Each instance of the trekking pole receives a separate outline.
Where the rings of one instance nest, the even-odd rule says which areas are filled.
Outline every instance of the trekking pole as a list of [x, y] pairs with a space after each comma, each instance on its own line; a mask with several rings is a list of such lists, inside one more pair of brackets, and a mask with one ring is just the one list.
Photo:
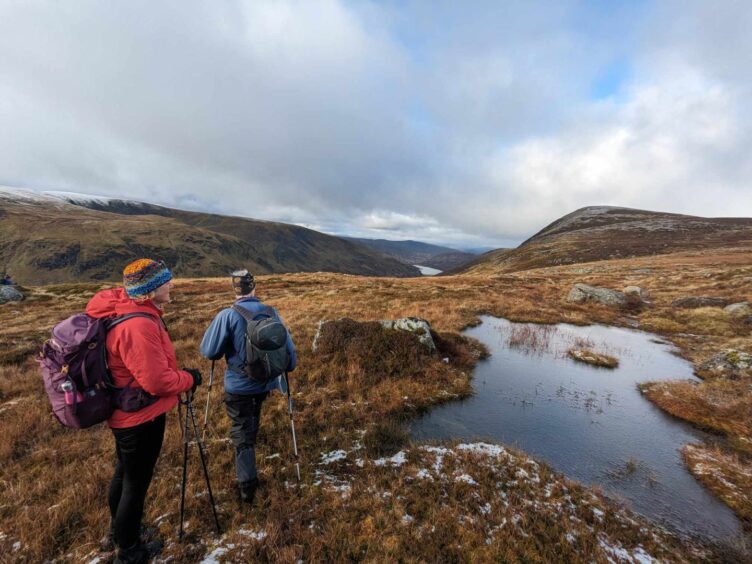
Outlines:
[[186, 392], [186, 399], [180, 402], [186, 406], [186, 413], [184, 431], [184, 449], [183, 470], [181, 492], [180, 515], [179, 541], [182, 542], [184, 527], [184, 508], [187, 474], [188, 446], [188, 438], [190, 430], [190, 425], [192, 425], [197, 446], [199, 450], [200, 458], [207, 487], [211, 506], [218, 535], [221, 531], [218, 519], [215, 502], [212, 491], [204, 452], [203, 444], [196, 424], [192, 401], [192, 391]]
[[189, 395], [187, 410], [189, 412], [194, 433], [199, 452], [201, 462], [214, 518], [217, 534], [221, 534], [221, 530], [218, 518], [215, 502], [212, 491], [206, 461], [203, 442], [200, 437], [194, 414], [191, 398]]
[[212, 360], [210, 374], [209, 384], [208, 388], [206, 405], [204, 423], [202, 433], [202, 440], [205, 440], [205, 436], [208, 423], [208, 418], [210, 399], [213, 384], [215, 364], [215, 360]]
[[[183, 462], [182, 475], [181, 494], [180, 509], [179, 542], [182, 542], [184, 530], [184, 507], [186, 487], [188, 451], [188, 426], [189, 422], [187, 409], [186, 409], [184, 426], [181, 428], [183, 441]], [[182, 404], [183, 400], [180, 400], [180, 404]], [[188, 395], [191, 392], [187, 392]]]
[[285, 381], [287, 389], [288, 405], [288, 410], [291, 426], [296, 471], [298, 480], [300, 483], [301, 479], [298, 451], [296, 437], [293, 414], [293, 407], [289, 379], [287, 374], [285, 371]]

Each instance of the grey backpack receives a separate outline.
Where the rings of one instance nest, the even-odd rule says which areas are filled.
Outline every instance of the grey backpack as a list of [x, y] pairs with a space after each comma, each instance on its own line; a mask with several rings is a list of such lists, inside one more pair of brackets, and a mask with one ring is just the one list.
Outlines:
[[244, 367], [246, 374], [254, 381], [264, 384], [286, 372], [290, 361], [290, 356], [287, 349], [287, 342], [288, 334], [286, 328], [276, 317], [273, 308], [266, 306], [255, 314], [237, 305], [233, 305], [232, 309], [242, 316], [247, 323], [246, 336], [246, 361]]

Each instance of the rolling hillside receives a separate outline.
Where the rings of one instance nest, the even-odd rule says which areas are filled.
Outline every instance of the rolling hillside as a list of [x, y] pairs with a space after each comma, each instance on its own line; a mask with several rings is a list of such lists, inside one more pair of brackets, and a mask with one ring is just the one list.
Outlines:
[[656, 255], [679, 251], [741, 247], [752, 247], [752, 218], [708, 218], [615, 207], [598, 206], [582, 208], [561, 218], [547, 226], [514, 249], [499, 249], [484, 254], [454, 272], [518, 271], [549, 266], [572, 264], [602, 260]]
[[308, 229], [286, 224], [172, 209], [143, 203], [101, 198], [89, 198], [66, 194], [45, 194], [13, 189], [0, 189], [0, 268], [9, 271], [18, 282], [39, 284], [89, 280], [94, 281], [117, 280], [125, 263], [140, 256], [159, 257], [174, 267], [180, 276], [218, 276], [242, 265], [259, 274], [326, 271], [361, 275], [406, 277], [420, 275], [417, 269], [362, 246]]

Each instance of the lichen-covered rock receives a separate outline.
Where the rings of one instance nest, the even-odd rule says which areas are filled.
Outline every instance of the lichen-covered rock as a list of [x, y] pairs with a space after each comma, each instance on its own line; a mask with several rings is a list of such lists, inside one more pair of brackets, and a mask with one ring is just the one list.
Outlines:
[[752, 315], [752, 308], [748, 302], [740, 302], [738, 303], [730, 304], [724, 308], [724, 311], [728, 313], [732, 316], [741, 318], [746, 317]]
[[626, 305], [628, 301], [626, 295], [620, 291], [611, 289], [595, 287], [580, 283], [576, 283], [568, 294], [567, 301], [578, 303], [593, 302], [600, 303], [609, 306], [622, 306]]
[[7, 285], [3, 286], [0, 286], [0, 304], [5, 304], [5, 303], [22, 301], [24, 299], [24, 295], [15, 287], [11, 285]]
[[395, 320], [387, 320], [381, 321], [382, 326], [388, 329], [393, 329], [411, 332], [418, 336], [421, 343], [426, 346], [428, 350], [433, 353], [437, 350], [433, 339], [431, 335], [431, 327], [427, 320], [415, 317], [407, 317]]
[[672, 307], [680, 308], [693, 309], [703, 307], [724, 307], [733, 301], [727, 298], [715, 297], [698, 297], [690, 296], [676, 299], [671, 303]]
[[752, 376], [752, 354], [733, 349], [729, 349], [715, 355], [705, 362], [700, 365], [697, 371], [701, 374], [737, 379], [743, 376]]
[[641, 300], [646, 302], [650, 300], [650, 296], [649, 292], [645, 289], [641, 287], [637, 286], [628, 286], [623, 289], [623, 293], [628, 297], [638, 298]]

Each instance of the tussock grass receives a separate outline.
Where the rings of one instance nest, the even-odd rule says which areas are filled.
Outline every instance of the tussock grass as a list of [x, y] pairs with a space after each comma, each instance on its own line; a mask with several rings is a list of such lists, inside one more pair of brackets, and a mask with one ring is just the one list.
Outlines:
[[752, 459], [748, 456], [739, 455], [725, 451], [718, 447], [711, 447], [704, 445], [687, 445], [682, 449], [682, 454], [689, 468], [693, 475], [730, 506], [748, 525], [752, 524]]
[[618, 367], [619, 363], [618, 359], [612, 356], [598, 353], [587, 349], [577, 348], [570, 348], [568, 351], [568, 356], [576, 361], [594, 366], [613, 369]]
[[718, 378], [700, 384], [687, 381], [651, 382], [640, 385], [641, 391], [652, 401], [672, 415], [690, 421], [707, 430], [726, 436], [734, 447], [741, 451], [752, 454], [752, 406], [750, 391], [740, 394], [740, 387], [736, 381]]
[[[177, 561], [196, 562], [215, 549], [229, 559], [291, 562], [299, 560], [453, 561], [557, 560], [606, 562], [621, 547], [633, 554], [644, 552], [670, 562], [714, 557], [609, 503], [593, 490], [575, 485], [535, 462], [512, 450], [493, 456], [464, 451], [456, 445], [437, 445], [450, 451], [435, 471], [436, 452], [408, 442], [398, 423], [436, 404], [470, 395], [472, 366], [486, 353], [480, 344], [455, 333], [478, 322], [479, 313], [503, 316], [515, 321], [626, 324], [623, 312], [598, 305], [568, 304], [564, 299], [574, 281], [612, 287], [634, 284], [649, 288], [655, 306], [640, 315], [685, 322], [674, 316], [669, 303], [681, 293], [722, 291], [715, 284], [735, 285], [737, 275], [720, 280], [704, 275], [743, 267], [750, 256], [731, 252], [726, 256], [693, 255], [670, 259], [611, 261], [600, 271], [582, 276], [569, 266], [520, 273], [403, 280], [322, 274], [259, 276], [259, 296], [278, 309], [289, 326], [300, 352], [300, 368], [291, 375], [304, 481], [296, 485], [290, 454], [289, 425], [282, 396], [272, 396], [265, 405], [259, 443], [260, 474], [265, 483], [253, 511], [241, 511], [234, 488], [233, 447], [226, 440], [229, 427], [217, 389], [213, 392], [208, 447], [210, 470], [226, 536], [214, 539], [196, 452], [190, 469], [186, 544], [175, 545], [181, 457], [178, 419], [171, 413], [162, 455], [147, 503], [146, 521], [156, 523], [170, 542], [164, 553]], [[59, 320], [81, 310], [98, 286], [32, 288], [28, 301], [0, 308], [0, 350], [20, 349], [0, 362], [0, 553], [19, 561], [81, 561], [96, 556], [96, 547], [108, 524], [105, 494], [114, 461], [113, 440], [105, 427], [82, 432], [63, 430], [51, 417], [34, 361], [20, 357]], [[367, 365], [345, 354], [312, 352], [311, 345], [319, 320], [346, 317], [363, 322], [409, 316], [429, 319], [440, 353], [433, 357], [414, 352], [411, 342], [401, 343], [417, 356], [403, 365], [384, 354], [371, 356]], [[208, 370], [208, 363], [197, 354], [198, 341], [212, 317], [233, 300], [226, 280], [179, 280], [166, 316], [180, 364]], [[707, 359], [718, 347], [752, 348], [748, 331], [691, 336], [679, 332], [668, 336], [693, 363]], [[718, 426], [736, 443], [749, 434], [744, 422], [750, 415], [726, 410], [715, 415], [713, 402], [701, 400], [709, 381], [697, 386], [698, 401], [688, 401], [680, 416], [698, 423], [695, 411]], [[729, 383], [728, 397], [744, 398], [741, 381]], [[326, 454], [343, 450], [343, 459], [326, 465]], [[378, 462], [401, 452], [406, 463]], [[203, 388], [196, 397], [201, 408], [207, 395]], [[214, 384], [221, 389], [221, 369]]]

